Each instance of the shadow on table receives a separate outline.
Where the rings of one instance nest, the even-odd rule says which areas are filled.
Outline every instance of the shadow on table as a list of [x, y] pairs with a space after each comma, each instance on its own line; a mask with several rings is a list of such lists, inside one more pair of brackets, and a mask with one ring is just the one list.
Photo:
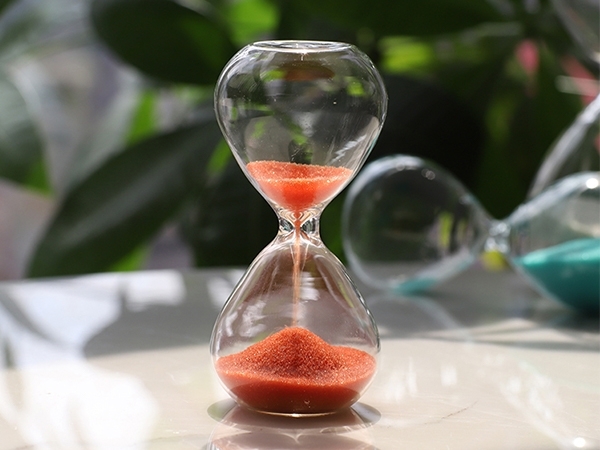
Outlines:
[[0, 434], [3, 445], [6, 441], [21, 443], [14, 445], [50, 448], [78, 448], [82, 446], [103, 445], [117, 442], [125, 448], [133, 448], [152, 434], [160, 415], [161, 405], [141, 379], [129, 373], [107, 370], [88, 361], [91, 356], [193, 345], [207, 345], [215, 318], [241, 272], [233, 270], [185, 274], [175, 271], [156, 271], [129, 273], [110, 273], [62, 279], [32, 280], [0, 284]]
[[83, 346], [87, 356], [178, 346], [205, 344], [209, 341], [213, 323], [220, 307], [210, 290], [210, 283], [229, 277], [236, 278], [238, 273], [231, 271], [212, 277], [207, 274], [199, 281], [199, 275], [184, 274], [174, 271], [100, 274], [67, 279], [41, 280], [0, 284], [0, 316], [14, 325], [4, 329], [18, 329], [49, 341], [68, 344], [76, 341], [78, 346]]
[[[542, 350], [600, 352], [600, 317], [580, 314], [551, 300], [541, 297], [509, 273], [502, 274], [479, 271], [471, 271], [455, 281], [441, 286], [430, 292], [410, 297], [372, 291], [365, 296], [368, 306], [376, 321], [382, 339], [424, 338], [435, 340], [489, 344]], [[558, 333], [564, 339], [556, 339]], [[547, 340], [550, 333], [554, 339]]]

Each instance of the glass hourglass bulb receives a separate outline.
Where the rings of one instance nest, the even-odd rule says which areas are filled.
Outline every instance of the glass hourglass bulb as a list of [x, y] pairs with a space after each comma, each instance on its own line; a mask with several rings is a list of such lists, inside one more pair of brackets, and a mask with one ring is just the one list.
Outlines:
[[[550, 149], [535, 177], [528, 194], [528, 199], [536, 196], [545, 188], [560, 178], [573, 173], [585, 171], [600, 171], [600, 95], [596, 86], [595, 92], [596, 96], [576, 118], [574, 122], [559, 137]], [[552, 0], [552, 4], [557, 15], [571, 36], [573, 40], [583, 51], [587, 58], [596, 68], [600, 68], [600, 28], [598, 24], [598, 18], [600, 14], [600, 2], [593, 0]]]
[[494, 221], [472, 195], [450, 174], [436, 165], [414, 157], [398, 155], [376, 161], [367, 166], [351, 186], [344, 206], [343, 221], [343, 238], [350, 266], [360, 279], [368, 284], [403, 293], [418, 291], [440, 282], [462, 271], [473, 262], [485, 247], [500, 250], [516, 268], [542, 292], [579, 310], [597, 312], [600, 308], [600, 172], [579, 172], [562, 178], [522, 205], [504, 221]]
[[581, 311], [600, 312], [600, 172], [581, 172], [564, 177], [518, 208], [506, 220], [492, 235], [494, 239], [493, 243], [509, 257], [514, 266], [540, 290], [550, 296]]
[[350, 266], [361, 280], [372, 287], [407, 294], [423, 290], [455, 275], [473, 263], [483, 249], [492, 222], [485, 210], [460, 182], [439, 166], [416, 157], [401, 155], [396, 155], [379, 159], [367, 165], [351, 186], [345, 201], [342, 219], [344, 248]]
[[562, 133], [551, 148], [538, 170], [528, 194], [528, 198], [533, 198], [548, 186], [564, 176], [574, 173], [585, 171], [600, 171], [600, 95], [598, 95], [577, 117], [571, 126]]
[[590, 60], [600, 66], [600, 28], [598, 25], [598, 19], [600, 11], [600, 5], [598, 1], [594, 0], [552, 0], [553, 6], [559, 18], [563, 23], [573, 39], [587, 55]]
[[323, 244], [319, 235], [319, 217], [324, 207], [351, 179], [364, 162], [382, 127], [388, 100], [381, 78], [368, 58], [353, 46], [345, 43], [301, 41], [268, 41], [249, 45], [236, 54], [223, 70], [215, 91], [215, 110], [223, 133], [239, 165], [252, 184], [272, 206], [279, 218], [279, 231], [274, 240], [257, 256], [228, 299], [214, 326], [211, 342], [211, 351], [216, 372], [227, 391], [239, 404], [262, 412], [291, 415], [310, 415], [331, 413], [348, 407], [365, 391], [375, 372], [380, 340], [374, 321], [342, 264]]

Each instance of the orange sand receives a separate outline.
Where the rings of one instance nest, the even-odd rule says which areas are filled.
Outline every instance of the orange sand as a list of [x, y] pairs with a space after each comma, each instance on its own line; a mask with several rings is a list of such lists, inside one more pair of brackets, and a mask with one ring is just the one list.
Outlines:
[[353, 172], [346, 168], [273, 161], [256, 161], [248, 163], [246, 167], [251, 175], [258, 183], [265, 194], [280, 206], [297, 213], [305, 210], [317, 204], [327, 200], [337, 192], [341, 185], [345, 183]]
[[330, 345], [313, 333], [301, 327], [288, 327], [270, 336], [238, 353], [218, 358], [215, 366], [220, 378], [230, 391], [249, 407], [261, 411], [286, 414], [319, 414], [337, 411], [354, 403], [375, 373], [376, 366], [375, 359], [364, 351], [349, 347]]

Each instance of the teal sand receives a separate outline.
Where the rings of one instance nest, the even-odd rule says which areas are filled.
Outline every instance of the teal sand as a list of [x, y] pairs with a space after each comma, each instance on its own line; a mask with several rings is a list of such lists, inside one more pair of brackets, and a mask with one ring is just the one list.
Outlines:
[[535, 251], [514, 260], [515, 265], [528, 275], [541, 287], [555, 298], [580, 311], [593, 312], [600, 312], [600, 238], [586, 238], [566, 242], [559, 245]]

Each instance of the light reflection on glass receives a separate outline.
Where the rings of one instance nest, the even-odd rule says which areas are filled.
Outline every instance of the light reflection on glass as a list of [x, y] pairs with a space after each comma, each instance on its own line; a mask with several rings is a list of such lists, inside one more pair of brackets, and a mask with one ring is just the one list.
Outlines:
[[322, 416], [297, 418], [256, 413], [238, 406], [227, 400], [210, 406], [209, 413], [218, 423], [210, 438], [207, 450], [252, 450], [256, 449], [267, 450], [339, 450], [377, 450], [372, 441], [367, 429], [380, 419], [379, 412], [365, 404], [357, 403], [350, 409], [334, 414]]

